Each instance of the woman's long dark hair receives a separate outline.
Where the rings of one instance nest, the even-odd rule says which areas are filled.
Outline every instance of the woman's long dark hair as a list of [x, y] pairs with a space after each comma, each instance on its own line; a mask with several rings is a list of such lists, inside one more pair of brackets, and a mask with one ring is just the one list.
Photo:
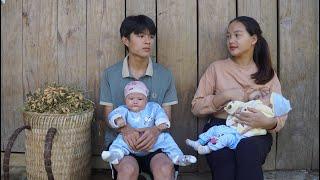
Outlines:
[[253, 59], [258, 68], [257, 72], [253, 74], [251, 74], [251, 78], [254, 79], [256, 84], [264, 84], [270, 81], [274, 76], [274, 71], [272, 67], [272, 65], [269, 47], [267, 42], [262, 35], [262, 32], [260, 27], [257, 21], [254, 19], [250, 17], [244, 16], [240, 16], [230, 21], [229, 25], [233, 22], [239, 22], [243, 24], [250, 35], [256, 35], [257, 37], [257, 41], [254, 48]]

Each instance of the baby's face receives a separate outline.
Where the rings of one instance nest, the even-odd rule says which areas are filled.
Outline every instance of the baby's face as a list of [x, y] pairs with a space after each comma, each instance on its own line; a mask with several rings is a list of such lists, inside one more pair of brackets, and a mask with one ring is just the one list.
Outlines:
[[125, 102], [129, 110], [136, 112], [143, 110], [145, 108], [147, 101], [147, 97], [140, 93], [132, 93], [126, 96], [128, 97], [125, 98]]
[[249, 101], [252, 100], [257, 100], [262, 98], [262, 94], [261, 91], [257, 90], [253, 91], [250, 95], [249, 93], [249, 99], [248, 97]]
[[269, 105], [270, 103], [270, 101], [271, 93], [267, 92], [263, 92], [259, 90], [255, 90], [257, 91], [253, 91], [249, 96], [249, 100], [261, 100], [265, 105]]

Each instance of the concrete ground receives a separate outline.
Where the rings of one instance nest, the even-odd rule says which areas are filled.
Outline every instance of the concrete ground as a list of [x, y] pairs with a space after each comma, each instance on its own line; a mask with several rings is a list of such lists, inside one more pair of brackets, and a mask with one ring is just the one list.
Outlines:
[[[319, 180], [319, 172], [317, 171], [311, 171], [311, 172], [304, 170], [298, 170], [294, 171], [266, 171], [264, 174], [264, 180]], [[178, 180], [209, 180], [212, 178], [211, 177], [210, 173], [180, 173], [178, 177]], [[10, 180], [25, 180], [26, 178], [26, 171], [25, 167], [21, 166], [16, 167], [16, 166], [10, 168]], [[109, 170], [101, 170], [93, 169], [92, 172], [91, 180], [112, 180], [111, 175], [111, 171]], [[1, 169], [1, 179], [3, 179], [3, 172]], [[141, 177], [139, 180], [145, 179]]]

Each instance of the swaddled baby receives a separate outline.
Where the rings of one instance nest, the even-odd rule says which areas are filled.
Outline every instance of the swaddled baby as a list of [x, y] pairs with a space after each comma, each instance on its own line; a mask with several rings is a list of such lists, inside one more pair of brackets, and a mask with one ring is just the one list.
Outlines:
[[248, 107], [253, 108], [261, 112], [268, 117], [275, 117], [282, 116], [288, 113], [291, 109], [290, 102], [284, 97], [280, 94], [274, 92], [270, 93], [263, 90], [257, 90], [251, 92], [248, 98], [250, 101], [246, 102], [236, 101], [232, 101], [227, 104], [224, 109], [228, 114], [226, 122], [226, 125], [221, 125], [213, 126], [205, 132], [199, 135], [199, 139], [195, 141], [186, 138], [186, 144], [194, 148], [200, 154], [207, 154], [214, 151], [227, 147], [231, 149], [235, 149], [240, 141], [241, 139], [252, 136], [263, 135], [267, 133], [266, 129], [261, 129], [253, 128], [243, 124], [236, 123], [237, 118], [234, 115], [237, 113], [245, 111], [249, 112]]

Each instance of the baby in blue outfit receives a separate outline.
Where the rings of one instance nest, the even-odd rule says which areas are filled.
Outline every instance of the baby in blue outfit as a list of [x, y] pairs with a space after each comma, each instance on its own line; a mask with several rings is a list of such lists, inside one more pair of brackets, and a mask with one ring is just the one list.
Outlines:
[[[170, 122], [167, 115], [160, 105], [154, 102], [147, 102], [147, 97], [149, 91], [143, 82], [139, 81], [130, 81], [125, 87], [124, 93], [125, 97], [125, 104], [127, 105], [120, 106], [109, 113], [108, 117], [109, 123], [113, 128], [118, 128], [122, 127], [127, 124], [134, 128], [144, 128], [149, 127], [156, 126], [160, 129], [165, 129], [170, 127]], [[133, 151], [130, 147], [124, 140], [122, 134], [118, 135], [109, 148], [109, 151], [103, 151], [101, 155], [102, 159], [112, 164], [118, 164], [119, 162], [125, 155], [134, 154], [138, 156], [142, 156], [146, 155], [151, 152], [161, 149], [163, 153], [167, 154], [174, 164], [181, 166], [189, 165], [196, 162], [196, 158], [191, 155], [184, 155], [183, 153], [173, 139], [171, 135], [167, 132], [161, 132], [156, 142], [152, 148], [149, 152], [139, 152]]]
[[216, 151], [225, 147], [229, 147], [231, 149], [235, 149], [242, 138], [260, 135], [264, 135], [268, 132], [264, 129], [251, 128], [251, 127], [239, 123], [235, 123], [236, 116], [232, 116], [237, 112], [242, 111], [247, 111], [248, 107], [257, 109], [258, 110], [268, 117], [277, 117], [282, 116], [288, 113], [291, 109], [290, 102], [284, 97], [280, 94], [272, 92], [265, 95], [261, 98], [261, 94], [266, 94], [258, 91], [254, 91], [249, 99], [252, 99], [246, 103], [239, 101], [232, 101], [227, 104], [224, 109], [229, 114], [226, 121], [226, 125], [220, 125], [214, 126], [209, 129], [205, 132], [199, 135], [199, 139], [195, 141], [188, 139], [186, 140], [186, 144], [194, 148], [200, 154], [208, 154], [212, 151]]

